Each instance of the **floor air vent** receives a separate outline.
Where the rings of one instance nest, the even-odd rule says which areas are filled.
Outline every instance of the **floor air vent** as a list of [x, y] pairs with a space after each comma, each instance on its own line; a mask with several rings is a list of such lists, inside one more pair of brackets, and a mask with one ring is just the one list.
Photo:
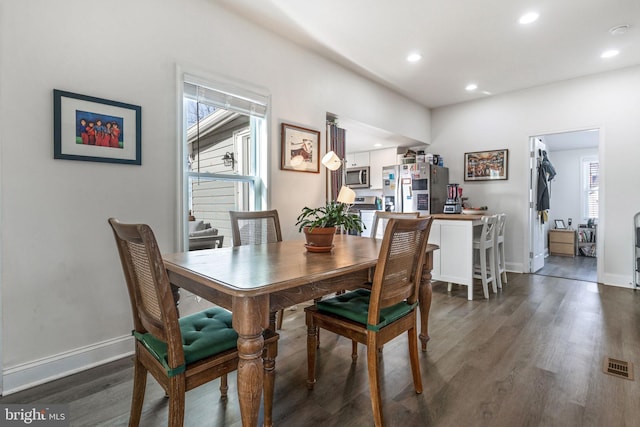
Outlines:
[[630, 380], [634, 380], [633, 373], [633, 365], [631, 362], [619, 360], [614, 358], [606, 357], [604, 361], [604, 371], [605, 373], [613, 376]]

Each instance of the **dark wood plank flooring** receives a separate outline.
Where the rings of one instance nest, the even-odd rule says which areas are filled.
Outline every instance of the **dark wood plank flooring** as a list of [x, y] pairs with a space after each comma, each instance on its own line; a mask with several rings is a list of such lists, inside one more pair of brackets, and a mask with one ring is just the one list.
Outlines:
[[[445, 283], [435, 283], [428, 352], [420, 354], [424, 391], [420, 396], [413, 392], [405, 336], [386, 345], [382, 357], [384, 412], [388, 426], [638, 426], [640, 421], [640, 382], [616, 378], [602, 372], [603, 357], [610, 356], [633, 362], [637, 368], [640, 361], [640, 293], [631, 290], [539, 275], [509, 274], [509, 282], [502, 291], [485, 300], [478, 285], [476, 299], [467, 302], [465, 287], [456, 287], [448, 294]], [[277, 426], [372, 426], [364, 346], [357, 364], [351, 364], [350, 341], [323, 331], [318, 359], [318, 382], [314, 391], [306, 390], [306, 331], [302, 306], [293, 311], [287, 309], [282, 332], [277, 367], [274, 418]], [[127, 424], [132, 384], [131, 359], [125, 359], [2, 398], [0, 403], [69, 403], [72, 426], [122, 426]], [[231, 378], [228, 403], [219, 400], [218, 380], [187, 393], [185, 426], [240, 426], [234, 374]], [[160, 387], [150, 378], [148, 382], [142, 426], [166, 426], [167, 402]]]
[[578, 256], [574, 257], [558, 256], [551, 255], [545, 258], [545, 266], [534, 274], [549, 276], [593, 282], [597, 282], [597, 257]]

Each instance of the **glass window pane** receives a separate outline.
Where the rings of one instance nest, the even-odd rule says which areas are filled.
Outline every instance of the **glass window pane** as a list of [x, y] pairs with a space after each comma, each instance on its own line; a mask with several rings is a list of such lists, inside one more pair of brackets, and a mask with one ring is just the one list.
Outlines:
[[[259, 141], [266, 138], [266, 120], [260, 117], [247, 115], [235, 109], [228, 110], [204, 98], [198, 96], [199, 93], [209, 93], [190, 83], [185, 83], [183, 105], [186, 140], [185, 153], [187, 157], [187, 163], [184, 171], [187, 196], [185, 200], [186, 208], [190, 213], [188, 228], [190, 234], [184, 237], [185, 245], [193, 250], [207, 248], [198, 243], [197, 248], [193, 246], [194, 240], [193, 227], [205, 227], [205, 231], [197, 230], [199, 234], [222, 236], [222, 246], [233, 246], [228, 211], [233, 210], [259, 210], [265, 197], [263, 185], [258, 172], [260, 150], [265, 151], [266, 144]], [[205, 239], [198, 239], [200, 244]]]
[[583, 215], [585, 219], [597, 219], [599, 213], [598, 209], [599, 189], [599, 162], [593, 160], [583, 159]]
[[189, 183], [191, 206], [191, 211], [196, 221], [202, 221], [217, 230], [217, 235], [224, 235], [223, 246], [233, 246], [230, 221], [228, 212], [232, 210], [250, 210], [249, 201], [253, 196], [254, 186], [252, 182], [243, 182], [197, 177], [190, 177]]

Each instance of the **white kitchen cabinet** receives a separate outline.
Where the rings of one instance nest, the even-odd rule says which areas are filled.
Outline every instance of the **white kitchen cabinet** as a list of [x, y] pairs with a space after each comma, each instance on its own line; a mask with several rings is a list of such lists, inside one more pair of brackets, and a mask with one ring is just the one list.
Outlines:
[[396, 164], [396, 156], [397, 148], [390, 148], [388, 149], [376, 150], [369, 152], [370, 178], [370, 189], [382, 189], [382, 169], [384, 166], [388, 166]]
[[369, 152], [359, 152], [357, 153], [347, 153], [346, 156], [347, 168], [369, 166], [370, 164]]
[[434, 264], [432, 272], [432, 279], [466, 286], [468, 287], [468, 300], [472, 300], [473, 296], [473, 228], [482, 224], [480, 220], [450, 220], [434, 219], [429, 236], [429, 243], [439, 245], [439, 250], [434, 251]]

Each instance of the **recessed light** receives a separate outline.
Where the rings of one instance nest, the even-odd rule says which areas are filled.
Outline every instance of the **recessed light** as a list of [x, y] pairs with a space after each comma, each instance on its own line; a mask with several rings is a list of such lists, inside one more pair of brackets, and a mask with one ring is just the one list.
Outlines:
[[477, 89], [478, 88], [477, 84], [476, 84], [470, 83], [472, 84], [468, 84], [465, 88], [465, 90], [469, 91], [473, 91]]
[[375, 142], [374, 147], [382, 147], [382, 144], [380, 143], [376, 143]]
[[535, 12], [528, 12], [520, 17], [519, 22], [521, 24], [529, 24], [534, 22], [539, 18], [539, 14]]
[[412, 53], [407, 56], [407, 61], [412, 62], [416, 62], [422, 59], [422, 56], [418, 53]]
[[482, 91], [483, 94], [485, 95], [489, 95], [493, 94], [491, 92], [484, 90], [486, 91]]
[[618, 55], [620, 51], [613, 49], [612, 50], [608, 50], [604, 52], [601, 54], [601, 58], [605, 58], [603, 59], [614, 57]]

